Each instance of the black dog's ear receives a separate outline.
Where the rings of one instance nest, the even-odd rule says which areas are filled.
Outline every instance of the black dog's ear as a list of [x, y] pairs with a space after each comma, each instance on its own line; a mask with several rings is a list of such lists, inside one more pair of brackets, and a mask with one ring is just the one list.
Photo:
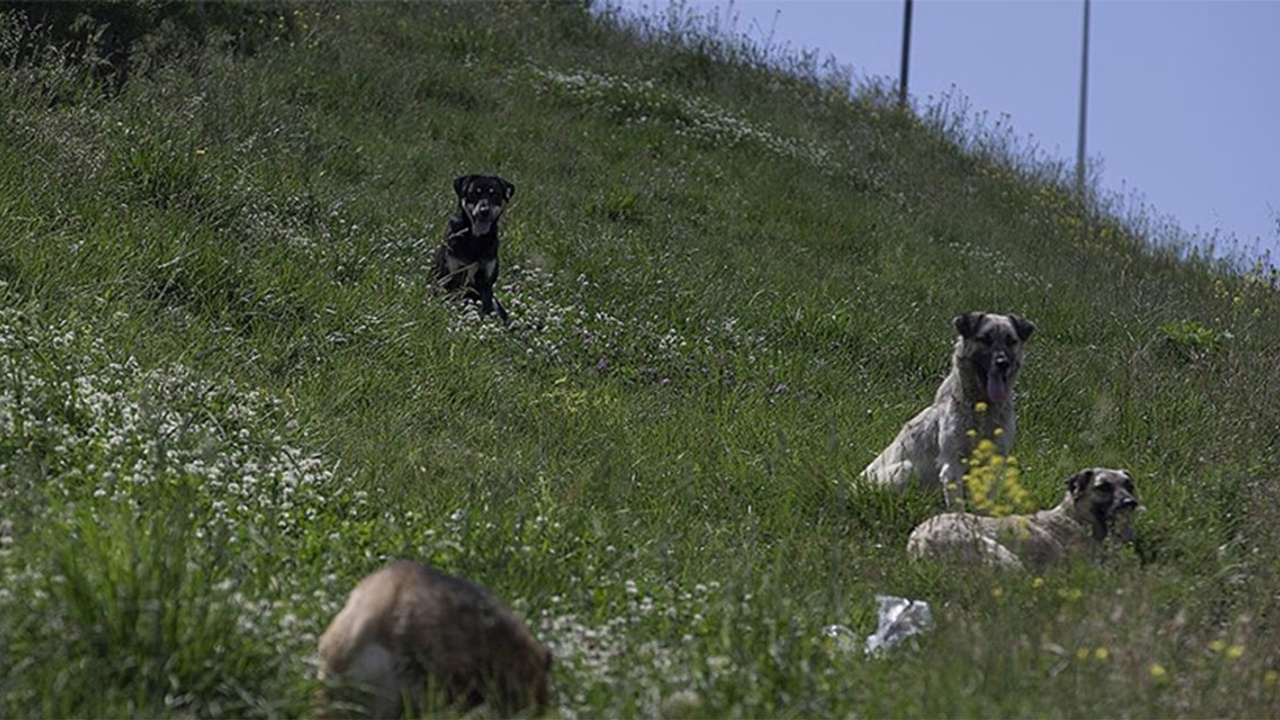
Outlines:
[[464, 175], [456, 178], [453, 184], [454, 190], [458, 197], [462, 197], [467, 186], [477, 176], [473, 175]]
[[504, 189], [504, 199], [508, 201], [513, 197], [516, 188], [514, 184], [500, 177], [497, 177]]
[[1078, 499], [1088, 488], [1096, 472], [1092, 469], [1088, 469], [1079, 472], [1066, 479], [1066, 484], [1073, 498]]
[[1025, 342], [1033, 333], [1036, 329], [1034, 324], [1025, 318], [1014, 314], [1011, 318], [1016, 331], [1020, 339]]
[[970, 312], [953, 318], [953, 324], [958, 334], [967, 339], [973, 338], [977, 332], [986, 313], [978, 312]]

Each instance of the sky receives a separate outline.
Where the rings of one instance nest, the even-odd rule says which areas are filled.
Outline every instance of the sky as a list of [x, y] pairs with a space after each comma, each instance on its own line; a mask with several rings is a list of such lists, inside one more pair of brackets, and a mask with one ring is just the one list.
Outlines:
[[[1100, 164], [1102, 189], [1138, 197], [1189, 232], [1217, 233], [1220, 247], [1234, 236], [1245, 250], [1270, 251], [1274, 262], [1280, 263], [1280, 0], [1092, 0], [1086, 154]], [[1074, 162], [1077, 136], [1083, 0], [918, 0], [914, 1], [908, 90], [917, 102], [947, 93], [953, 86], [992, 119], [1007, 113], [1018, 136], [1029, 137], [1046, 153]], [[736, 16], [735, 28], [753, 39], [820, 51], [853, 68], [857, 76], [899, 77], [904, 0], [705, 0], [686, 0], [684, 5], [697, 12]], [[665, 0], [621, 0], [623, 9], [650, 14], [667, 8]]]

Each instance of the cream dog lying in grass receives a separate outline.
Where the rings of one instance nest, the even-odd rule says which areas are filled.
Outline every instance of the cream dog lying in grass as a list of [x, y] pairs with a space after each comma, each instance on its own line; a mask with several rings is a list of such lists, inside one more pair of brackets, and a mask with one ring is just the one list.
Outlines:
[[938, 556], [953, 556], [1012, 568], [1040, 570], [1088, 547], [1097, 546], [1110, 535], [1128, 544], [1134, 540], [1130, 517], [1139, 506], [1132, 478], [1126, 470], [1091, 467], [1066, 479], [1068, 490], [1062, 502], [1054, 508], [1029, 515], [989, 517], [960, 512], [936, 515], [917, 526], [908, 538], [907, 551], [913, 559]]

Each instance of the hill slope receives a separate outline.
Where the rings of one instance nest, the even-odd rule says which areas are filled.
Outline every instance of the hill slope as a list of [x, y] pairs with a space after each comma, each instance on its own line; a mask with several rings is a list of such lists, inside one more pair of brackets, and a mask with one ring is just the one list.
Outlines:
[[[726, 56], [723, 46], [655, 42], [574, 6], [378, 4], [246, 14], [263, 28], [252, 53], [230, 41], [134, 56], [128, 81], [101, 92], [91, 70], [52, 51], [31, 58], [20, 24], [4, 20], [0, 123], [0, 423], [0, 715], [306, 714], [313, 641], [357, 578], [387, 557], [420, 557], [481, 582], [512, 602], [556, 652], [556, 705], [561, 716], [1275, 715], [1279, 651], [1275, 457], [1280, 434], [1280, 309], [1270, 285], [1153, 247], [1113, 217], [1092, 219], [1047, 175], [979, 147], [961, 148], [938, 128], [877, 101]], [[1037, 503], [1054, 504], [1067, 474], [1092, 464], [1129, 467], [1146, 504], [1136, 549], [1039, 578], [905, 562], [905, 536], [940, 500], [857, 490], [850, 481], [932, 395], [946, 367], [953, 315], [972, 309], [1020, 312], [1039, 325], [1020, 383], [1018, 457]], [[515, 320], [510, 330], [431, 296], [427, 265], [452, 206], [451, 179], [462, 172], [498, 172], [518, 187], [504, 224], [502, 295]], [[917, 646], [873, 662], [822, 635], [831, 623], [871, 633], [879, 592], [930, 600], [938, 624]]]

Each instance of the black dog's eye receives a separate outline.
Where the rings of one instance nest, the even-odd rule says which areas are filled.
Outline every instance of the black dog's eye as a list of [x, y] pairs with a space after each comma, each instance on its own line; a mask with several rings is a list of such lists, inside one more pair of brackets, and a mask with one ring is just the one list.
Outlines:
[[990, 347], [993, 343], [993, 338], [989, 335], [982, 335], [979, 339], [982, 344]]
[[1007, 340], [1009, 347], [1015, 347], [1019, 342], [1017, 337], [1012, 337]]
[[1096, 487], [1099, 491], [1103, 493], [1108, 494], [1112, 493], [1114, 489], [1111, 482], [1100, 482]]

